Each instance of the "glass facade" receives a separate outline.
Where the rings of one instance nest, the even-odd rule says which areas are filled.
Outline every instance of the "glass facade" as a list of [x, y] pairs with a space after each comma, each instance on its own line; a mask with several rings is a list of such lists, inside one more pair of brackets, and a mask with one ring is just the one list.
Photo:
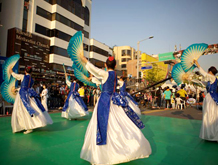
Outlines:
[[[69, 57], [68, 52], [67, 54], [67, 49], [61, 48], [57, 46], [51, 46], [50, 49], [50, 54], [55, 54], [67, 57]], [[88, 51], [88, 45], [84, 44], [83, 43], [83, 47], [85, 51]]]
[[90, 52], [95, 52], [104, 56], [108, 57], [109, 55], [110, 54], [106, 51], [102, 49], [92, 45], [90, 47]]
[[58, 4], [60, 6], [74, 14], [80, 18], [84, 20], [86, 25], [89, 26], [89, 22], [90, 14], [89, 9], [87, 7], [83, 7], [82, 4], [81, 0], [44, 0], [47, 2], [51, 4], [52, 5]]
[[55, 20], [60, 22], [78, 31], [82, 31], [84, 35], [84, 37], [89, 38], [89, 33], [83, 30], [83, 27], [76, 23], [61, 15], [57, 13], [53, 13], [53, 14], [37, 6], [36, 14], [41, 16], [51, 21]]

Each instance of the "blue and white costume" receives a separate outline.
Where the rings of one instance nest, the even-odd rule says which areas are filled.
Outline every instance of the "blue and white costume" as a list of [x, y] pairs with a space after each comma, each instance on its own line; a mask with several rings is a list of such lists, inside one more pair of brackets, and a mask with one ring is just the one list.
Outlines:
[[21, 81], [21, 87], [18, 94], [16, 96], [13, 108], [11, 123], [13, 133], [18, 132], [24, 130], [31, 130], [37, 128], [46, 126], [48, 124], [52, 124], [53, 122], [48, 113], [44, 108], [39, 99], [39, 98], [38, 94], [30, 87], [32, 86], [34, 81], [33, 80], [29, 74], [25, 75], [19, 74], [17, 74], [13, 72], [12, 75], [16, 79]]
[[148, 157], [151, 153], [151, 148], [149, 143], [142, 133], [140, 129], [144, 127], [144, 125], [136, 114], [115, 91], [117, 83], [116, 73], [112, 70], [107, 71], [97, 68], [89, 62], [86, 65], [87, 70], [97, 78], [102, 80], [103, 87], [101, 95], [95, 107], [89, 124], [87, 129], [83, 146], [81, 152], [80, 157], [83, 159], [88, 161], [93, 164], [116, 164], [130, 161], [136, 159]]
[[74, 119], [82, 117], [89, 115], [88, 109], [84, 102], [77, 91], [78, 91], [79, 87], [79, 86], [75, 81], [72, 83], [68, 80], [66, 80], [66, 84], [70, 87], [70, 91], [67, 98], [63, 108], [61, 116], [68, 119]]
[[127, 91], [126, 93], [126, 83], [123, 81], [118, 81], [118, 83], [120, 87], [120, 89], [119, 87], [121, 97], [125, 100], [132, 109], [133, 110], [134, 110], [137, 115], [141, 115], [141, 111], [140, 108], [139, 108], [137, 103], [133, 98]]
[[207, 87], [207, 93], [204, 99], [203, 104], [203, 114], [201, 130], [200, 134], [200, 138], [211, 141], [218, 141], [218, 93], [217, 88], [218, 82], [217, 78], [213, 75], [209, 74], [206, 72], [201, 68], [199, 68], [200, 73], [204, 76], [205, 81], [207, 81], [208, 82]]

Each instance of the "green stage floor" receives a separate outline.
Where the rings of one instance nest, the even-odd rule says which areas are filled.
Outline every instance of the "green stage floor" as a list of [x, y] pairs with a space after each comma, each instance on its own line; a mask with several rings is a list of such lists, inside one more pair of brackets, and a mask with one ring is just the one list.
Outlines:
[[[20, 133], [13, 134], [11, 131], [10, 117], [6, 117], [0, 118], [0, 164], [33, 165], [48, 165], [53, 164], [66, 165], [70, 164], [77, 165], [89, 165], [89, 162], [80, 159], [80, 154], [87, 126], [88, 126], [89, 120], [83, 120], [71, 121], [61, 118], [59, 113], [50, 114], [55, 124], [43, 128], [37, 129], [32, 133], [27, 135]], [[146, 159], [140, 159], [122, 164], [135, 165], [161, 165], [175, 165], [179, 164], [184, 165], [218, 165], [218, 142], [209, 142], [202, 140], [198, 137], [201, 125], [201, 121], [197, 120], [192, 120], [180, 119], [156, 116], [144, 116], [143, 114], [142, 119], [145, 124], [146, 128], [142, 130], [145, 136], [150, 142], [152, 149], [152, 155]]]

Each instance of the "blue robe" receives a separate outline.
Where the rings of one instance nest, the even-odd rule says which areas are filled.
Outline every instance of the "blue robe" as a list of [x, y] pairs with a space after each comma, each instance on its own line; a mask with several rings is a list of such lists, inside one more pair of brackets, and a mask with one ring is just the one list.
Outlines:
[[39, 98], [38, 94], [30, 87], [32, 86], [34, 82], [30, 75], [24, 75], [24, 78], [21, 84], [21, 87], [19, 92], [21, 100], [22, 100], [22, 102], [27, 110], [31, 116], [34, 114], [35, 114], [35, 110], [31, 107], [29, 97], [33, 97], [35, 100], [37, 105], [42, 112], [46, 111], [45, 110], [39, 99]]
[[110, 71], [108, 72], [109, 74], [108, 78], [106, 81], [103, 85], [101, 95], [98, 102], [97, 113], [97, 130], [96, 141], [97, 145], [105, 145], [107, 140], [107, 130], [108, 120], [110, 108], [111, 98], [114, 104], [122, 107], [129, 118], [140, 128], [144, 128], [144, 125], [136, 113], [129, 107], [127, 102], [124, 100], [115, 92], [117, 84], [117, 79], [116, 74], [114, 71]]
[[218, 81], [216, 77], [216, 81], [215, 79], [214, 83], [211, 84], [210, 81], [208, 81], [207, 86], [206, 88], [208, 93], [210, 93], [210, 94], [212, 98], [216, 103], [218, 106], [218, 87], [217, 89], [218, 85]]
[[82, 108], [86, 111], [88, 111], [88, 109], [82, 98], [80, 96], [78, 92], [77, 92], [79, 88], [79, 85], [76, 83], [71, 83], [70, 90], [70, 91], [67, 98], [62, 111], [64, 112], [68, 109], [69, 105], [69, 100], [72, 95], [73, 99], [75, 99]]

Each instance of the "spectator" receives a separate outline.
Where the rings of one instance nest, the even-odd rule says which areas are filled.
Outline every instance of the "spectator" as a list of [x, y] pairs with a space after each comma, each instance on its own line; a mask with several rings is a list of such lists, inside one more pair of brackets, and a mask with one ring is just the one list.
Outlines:
[[94, 93], [94, 107], [97, 101], [100, 96], [101, 93], [100, 88], [99, 86], [98, 86]]
[[176, 107], [177, 109], [180, 104], [180, 107], [183, 101], [180, 97], [180, 96], [177, 92], [176, 97]]
[[156, 108], [153, 106], [155, 105], [156, 97], [156, 91], [154, 86], [151, 91], [152, 99], [152, 108]]
[[41, 102], [46, 111], [48, 111], [47, 100], [48, 96], [48, 92], [46, 84], [43, 85], [43, 90], [40, 95], [41, 97]]
[[170, 90], [168, 86], [167, 87], [164, 93], [165, 103], [165, 109], [171, 108], [171, 96], [172, 92]]
[[190, 85], [187, 90], [187, 96], [190, 98], [192, 98], [193, 91], [191, 90]]
[[83, 85], [80, 89], [79, 87], [78, 94], [79, 92], [80, 96], [84, 101], [85, 103], [85, 90]]
[[159, 108], [163, 105], [161, 105], [162, 97], [162, 89], [160, 86], [156, 92], [157, 103], [157, 107]]
[[176, 92], [180, 95], [180, 98], [184, 100], [185, 102], [187, 94], [188, 93], [184, 90], [184, 86], [182, 86], [180, 90]]

